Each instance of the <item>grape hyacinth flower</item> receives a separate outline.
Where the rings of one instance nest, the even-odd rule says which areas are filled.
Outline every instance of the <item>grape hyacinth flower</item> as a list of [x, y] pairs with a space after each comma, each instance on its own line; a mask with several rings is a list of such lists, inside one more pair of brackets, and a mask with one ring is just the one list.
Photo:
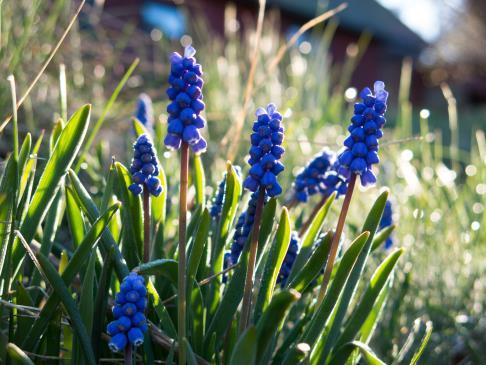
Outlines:
[[[379, 224], [379, 229], [381, 230], [392, 225], [393, 223], [393, 219], [392, 214], [393, 216], [392, 204], [390, 200], [387, 200], [385, 204], [383, 215]], [[393, 244], [393, 240], [390, 236], [386, 239], [385, 244], [385, 249], [388, 249], [387, 250], [391, 248]]]
[[300, 245], [301, 243], [297, 232], [293, 231], [291, 235], [289, 246], [277, 278], [277, 283], [280, 283], [282, 288], [286, 285], [287, 281], [296, 258], [298, 253], [300, 249]]
[[274, 197], [282, 193], [282, 189], [277, 180], [277, 175], [281, 173], [284, 169], [284, 165], [279, 161], [285, 151], [282, 145], [284, 134], [284, 129], [282, 125], [282, 116], [277, 110], [276, 106], [271, 102], [265, 109], [261, 107], [257, 109], [256, 114], [257, 119], [254, 123], [251, 138], [250, 158], [248, 162], [251, 166], [248, 177], [244, 180], [244, 187], [253, 192], [263, 188], [268, 196]]
[[147, 189], [150, 194], [157, 197], [162, 193], [162, 187], [158, 177], [159, 173], [158, 163], [155, 151], [152, 143], [148, 137], [145, 134], [138, 137], [137, 141], [134, 144], [134, 155], [130, 169], [132, 176], [133, 183], [129, 186], [129, 190], [133, 193], [137, 195], [141, 194], [144, 189]]
[[359, 93], [363, 103], [356, 103], [354, 106], [354, 114], [351, 120], [351, 124], [348, 129], [351, 134], [344, 141], [344, 151], [339, 155], [338, 160], [341, 165], [338, 172], [348, 179], [348, 186], [334, 235], [331, 244], [329, 255], [319, 293], [317, 302], [319, 306], [322, 302], [330, 280], [337, 252], [340, 239], [342, 233], [357, 177], [360, 176], [362, 186], [367, 186], [376, 182], [376, 178], [372, 170], [372, 165], [379, 163], [378, 152], [379, 148], [378, 141], [383, 135], [382, 129], [386, 121], [384, 116], [387, 106], [388, 93], [385, 89], [385, 84], [381, 81], [374, 82], [374, 95], [368, 87], [364, 89]]
[[[258, 193], [252, 193], [249, 201], [247, 210], [240, 215], [237, 221], [235, 228], [235, 232], [233, 238], [233, 242], [231, 246], [231, 261], [233, 264], [237, 263], [242, 251], [249, 236], [252, 230], [255, 219], [255, 215], [257, 206], [258, 198]], [[267, 202], [268, 198], [265, 197], [264, 204]]]
[[[226, 251], [224, 254], [223, 263], [223, 271], [227, 269], [233, 265], [232, 256], [230, 251]], [[227, 282], [227, 277], [228, 279], [227, 273], [224, 273], [222, 277], [222, 282], [225, 283]]]
[[348, 182], [347, 178], [340, 173], [340, 163], [336, 160], [324, 177], [322, 181], [323, 183], [323, 189], [321, 192], [326, 196], [330, 196], [334, 192], [336, 192], [338, 197], [347, 193]]
[[379, 163], [379, 159], [378, 155], [379, 145], [378, 141], [383, 135], [382, 128], [386, 121], [384, 116], [387, 106], [387, 101], [388, 93], [385, 89], [385, 84], [381, 81], [374, 82], [374, 95], [369, 88], [363, 89], [360, 94], [362, 102], [354, 104], [354, 114], [351, 120], [351, 124], [348, 129], [350, 134], [344, 141], [345, 150], [339, 155], [339, 161], [343, 167], [342, 172], [349, 177], [352, 174], [360, 175], [362, 186], [376, 183], [376, 178], [372, 170], [372, 165]]
[[111, 322], [107, 325], [107, 332], [111, 337], [109, 344], [110, 350], [114, 352], [121, 352], [129, 345], [139, 346], [143, 344], [144, 336], [148, 329], [146, 319], [144, 312], [147, 306], [147, 291], [143, 277], [132, 272], [123, 279], [120, 288], [120, 292], [116, 295], [115, 302], [116, 303], [112, 310], [115, 320]]
[[308, 202], [309, 197], [319, 192], [325, 192], [324, 180], [325, 174], [333, 164], [335, 159], [335, 156], [333, 152], [326, 148], [313, 157], [313, 158], [302, 170], [297, 176], [294, 183], [295, 197], [299, 202]]
[[153, 130], [153, 123], [154, 119], [152, 105], [152, 100], [147, 94], [143, 93], [139, 95], [137, 102], [135, 117], [149, 130]]
[[182, 141], [188, 143], [195, 153], [205, 152], [207, 145], [205, 139], [201, 136], [199, 130], [204, 127], [206, 122], [200, 114], [204, 110], [205, 106], [202, 93], [203, 82], [201, 65], [197, 63], [194, 57], [196, 50], [191, 46], [186, 46], [183, 56], [176, 52], [172, 53], [170, 58], [171, 68], [169, 79], [170, 86], [167, 90], [167, 94], [171, 102], [166, 109], [169, 114], [168, 123], [168, 133], [164, 141], [165, 145], [169, 148], [174, 149], [180, 149]]

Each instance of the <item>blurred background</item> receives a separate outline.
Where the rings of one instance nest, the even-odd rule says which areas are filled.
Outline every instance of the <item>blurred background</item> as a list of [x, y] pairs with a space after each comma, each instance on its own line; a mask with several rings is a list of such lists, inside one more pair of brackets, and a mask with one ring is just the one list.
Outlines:
[[[360, 193], [351, 207], [350, 227], [361, 225], [361, 212], [369, 206], [382, 187], [389, 187], [394, 205], [394, 219], [398, 224], [394, 237], [394, 245], [407, 247], [407, 255], [395, 277], [394, 294], [385, 309], [385, 320], [372, 347], [385, 359], [391, 360], [397, 349], [392, 339], [405, 338], [414, 319], [421, 315], [433, 320], [434, 330], [423, 364], [486, 364], [486, 165], [486, 38], [486, 3], [482, 0], [348, 0], [346, 8], [324, 21], [314, 19], [344, 1], [302, 0], [267, 0], [263, 14], [258, 0], [87, 0], [74, 26], [20, 109], [20, 131], [37, 135], [60, 117], [59, 90], [66, 83], [69, 113], [88, 101], [93, 104], [95, 120], [102, 116], [104, 120], [96, 150], [105, 165], [92, 158], [84, 166], [88, 178], [98, 179], [92, 169], [105, 173], [112, 154], [125, 163], [131, 136], [131, 121], [139, 94], [145, 92], [153, 99], [156, 118], [155, 130], [159, 137], [164, 133], [166, 122], [168, 55], [192, 43], [205, 73], [204, 88], [209, 148], [204, 157], [207, 179], [215, 186], [225, 168], [227, 157], [243, 165], [248, 147], [247, 138], [255, 108], [273, 101], [284, 112], [287, 127], [284, 185], [290, 187], [294, 176], [312, 155], [326, 146], [337, 151], [342, 144], [357, 93], [378, 79], [384, 81], [390, 91], [390, 108], [381, 156], [378, 186]], [[3, 121], [12, 108], [6, 75], [15, 74], [19, 96], [26, 91], [61, 37], [80, 2], [63, 0], [0, 1], [0, 74], [5, 76], [0, 82], [0, 104]], [[104, 109], [135, 58], [141, 61], [128, 78], [111, 108]], [[4, 158], [11, 150], [8, 126], [0, 135], [0, 158]], [[164, 152], [162, 161], [167, 171], [175, 171], [174, 153]], [[306, 24], [313, 25], [296, 38], [291, 38]], [[257, 31], [259, 12], [264, 15], [260, 35]], [[176, 187], [177, 177], [169, 174], [169, 186]], [[255, 66], [254, 77], [249, 77], [252, 62]]]

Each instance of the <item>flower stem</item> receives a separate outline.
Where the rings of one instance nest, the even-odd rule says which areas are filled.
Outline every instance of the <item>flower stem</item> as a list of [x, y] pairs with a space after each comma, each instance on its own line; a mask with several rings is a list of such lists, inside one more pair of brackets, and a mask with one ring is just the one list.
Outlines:
[[124, 359], [124, 364], [127, 365], [132, 365], [132, 345], [129, 343], [128, 343], [125, 348]]
[[179, 354], [179, 364], [184, 365], [186, 364], [186, 358], [185, 347], [183, 344], [183, 340], [186, 336], [186, 231], [187, 209], [188, 170], [189, 168], [189, 147], [187, 143], [183, 141], [181, 148], [180, 188], [179, 225], [179, 236], [178, 259], [178, 332]]
[[261, 217], [264, 203], [265, 194], [265, 190], [260, 188], [255, 214], [254, 223], [251, 235], [249, 259], [244, 290], [242, 307], [239, 328], [240, 335], [247, 327], [249, 322], [251, 302], [252, 296], [253, 280], [256, 258], [261, 221]]
[[143, 258], [143, 262], [147, 263], [150, 259], [150, 238], [151, 224], [150, 201], [150, 194], [147, 188], [148, 187], [144, 187], [143, 194], [143, 201], [144, 223], [144, 241]]
[[316, 206], [314, 208], [312, 212], [306, 221], [304, 222], [299, 231], [299, 236], [302, 237], [304, 233], [305, 233], [315, 217], [326, 202], [328, 197], [329, 196], [324, 195], [323, 196]]
[[357, 177], [357, 174], [352, 174], [350, 178], [347, 190], [339, 217], [337, 226], [333, 238], [329, 255], [325, 269], [324, 275], [319, 292], [317, 304], [319, 306], [322, 302], [327, 289], [332, 272], [334, 263], [339, 245], [339, 243], [342, 233], [347, 214], [349, 208], [355, 185]]

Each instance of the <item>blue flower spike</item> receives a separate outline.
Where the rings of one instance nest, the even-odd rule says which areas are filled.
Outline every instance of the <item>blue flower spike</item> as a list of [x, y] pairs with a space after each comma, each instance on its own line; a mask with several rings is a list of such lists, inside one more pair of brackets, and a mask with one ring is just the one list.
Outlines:
[[274, 197], [282, 194], [282, 189], [277, 179], [277, 175], [281, 173], [284, 169], [284, 165], [279, 161], [284, 153], [285, 149], [281, 146], [284, 138], [284, 128], [282, 124], [282, 116], [277, 110], [276, 105], [270, 102], [265, 109], [261, 107], [257, 109], [256, 114], [257, 119], [254, 123], [251, 138], [251, 147], [249, 153], [250, 157], [248, 161], [251, 167], [249, 172], [249, 176], [244, 180], [244, 187], [250, 191], [255, 192], [262, 188], [269, 197]]
[[384, 116], [387, 106], [388, 93], [385, 89], [385, 84], [381, 81], [375, 81], [373, 93], [369, 88], [363, 89], [359, 95], [363, 102], [354, 104], [354, 114], [351, 120], [351, 124], [348, 129], [350, 135], [345, 139], [344, 144], [345, 148], [338, 158], [342, 167], [340, 171], [344, 176], [348, 177], [352, 174], [360, 175], [361, 185], [366, 186], [376, 183], [376, 177], [372, 170], [372, 165], [379, 163], [378, 151], [379, 149], [379, 140], [383, 135], [382, 129], [386, 121]]
[[326, 193], [327, 191], [324, 182], [326, 174], [334, 163], [336, 158], [334, 153], [326, 148], [314, 156], [314, 157], [302, 170], [296, 177], [293, 186], [295, 191], [294, 195], [297, 200], [304, 203], [308, 201], [309, 197], [317, 193]]
[[[390, 200], [387, 200], [385, 206], [384, 210], [383, 215], [379, 224], [379, 229], [381, 230], [390, 226], [393, 224], [393, 213], [392, 204]], [[393, 244], [393, 240], [391, 236], [389, 236], [385, 242], [385, 249], [388, 249], [387, 250], [391, 248]]]
[[301, 243], [297, 232], [293, 231], [291, 235], [289, 246], [277, 278], [277, 283], [280, 283], [282, 288], [286, 285], [287, 281], [300, 248]]
[[158, 162], [153, 144], [150, 140], [149, 137], [144, 134], [139, 136], [134, 145], [134, 155], [130, 169], [132, 177], [133, 183], [129, 186], [129, 190], [136, 195], [142, 194], [143, 189], [148, 189], [149, 193], [154, 196], [159, 196], [163, 190], [159, 178], [158, 179], [159, 171]]
[[120, 291], [116, 296], [115, 305], [112, 309], [114, 320], [107, 325], [107, 333], [112, 337], [108, 345], [111, 351], [116, 352], [122, 352], [128, 344], [136, 346], [142, 345], [144, 340], [144, 335], [148, 330], [146, 318], [144, 314], [147, 304], [147, 291], [143, 277], [133, 272], [132, 272], [123, 279], [120, 287]]
[[154, 118], [153, 114], [152, 101], [150, 97], [147, 94], [143, 93], [138, 96], [135, 117], [149, 130], [153, 130], [153, 124]]
[[[251, 196], [249, 201], [247, 210], [242, 213], [239, 217], [236, 224], [233, 238], [233, 242], [231, 246], [231, 255], [230, 260], [232, 264], [236, 264], [248, 238], [249, 237], [253, 227], [258, 199], [258, 192], [254, 192]], [[268, 197], [265, 197], [264, 204], [268, 201]]]
[[176, 150], [180, 148], [182, 142], [187, 142], [195, 153], [201, 153], [206, 151], [207, 143], [200, 133], [200, 129], [204, 128], [206, 121], [200, 114], [204, 110], [205, 106], [203, 100], [202, 88], [204, 83], [202, 77], [202, 69], [201, 65], [197, 63], [194, 57], [196, 50], [191, 46], [186, 46], [183, 56], [176, 52], [172, 53], [170, 59], [171, 69], [169, 79], [169, 87], [166, 92], [171, 102], [167, 108], [168, 116], [168, 132], [164, 142], [168, 148]]

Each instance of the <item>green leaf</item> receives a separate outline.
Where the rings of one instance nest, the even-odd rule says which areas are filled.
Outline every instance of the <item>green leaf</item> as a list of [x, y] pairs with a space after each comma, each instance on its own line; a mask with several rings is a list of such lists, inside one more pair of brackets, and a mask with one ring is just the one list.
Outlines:
[[62, 132], [63, 128], [63, 124], [64, 124], [62, 119], [57, 119], [57, 120], [54, 124], [49, 141], [49, 152], [51, 155], [57, 142]]
[[269, 305], [264, 312], [257, 324], [257, 363], [259, 363], [259, 359], [261, 359], [272, 339], [279, 329], [283, 321], [290, 306], [301, 297], [300, 293], [292, 289], [288, 290], [284, 290], [275, 295]]
[[373, 252], [374, 251], [382, 245], [389, 237], [392, 233], [396, 227], [395, 225], [391, 225], [391, 226], [386, 227], [381, 230], [377, 232], [373, 240], [371, 251]]
[[333, 202], [334, 202], [337, 193], [333, 193], [333, 194], [329, 196], [325, 203], [316, 215], [312, 221], [302, 240], [302, 245], [298, 255], [297, 256], [288, 279], [288, 282], [291, 282], [294, 278], [294, 277], [302, 268], [307, 261], [312, 251], [313, 245], [318, 235], [322, 228], [325, 219]]
[[265, 205], [262, 212], [261, 226], [260, 229], [258, 244], [257, 261], [261, 256], [262, 252], [264, 252], [268, 239], [270, 236], [273, 229], [273, 225], [275, 217], [276, 210], [277, 204], [277, 199], [272, 197]]
[[418, 361], [422, 355], [425, 348], [430, 338], [433, 329], [432, 322], [429, 321], [425, 322], [419, 318], [414, 321], [413, 328], [406, 341], [399, 353], [396, 360], [393, 363], [393, 365], [416, 365]]
[[177, 331], [175, 325], [174, 325], [170, 316], [165, 306], [161, 303], [160, 297], [155, 287], [149, 278], [147, 281], [147, 290], [151, 300], [150, 301], [153, 305], [156, 312], [160, 320], [161, 326], [168, 335], [172, 338], [177, 338]]
[[212, 261], [214, 266], [214, 272], [217, 273], [222, 271], [223, 265], [224, 247], [228, 237], [229, 232], [236, 214], [239, 198], [241, 194], [241, 183], [237, 174], [232, 165], [228, 161], [225, 188], [221, 218], [219, 222], [217, 233], [215, 240], [216, 243]]
[[[71, 118], [62, 132], [54, 149], [41, 176], [35, 192], [32, 198], [27, 214], [21, 226], [20, 230], [29, 244], [33, 238], [38, 226], [43, 220], [56, 196], [56, 192], [63, 181], [63, 178], [69, 169], [84, 140], [88, 128], [91, 108], [90, 105], [85, 105], [78, 110]], [[12, 259], [14, 272], [18, 271], [23, 255], [23, 249], [16, 239], [12, 254]]]
[[[204, 251], [204, 248], [207, 242], [210, 225], [210, 217], [208, 209], [204, 207], [204, 211], [202, 213], [198, 227], [195, 237], [189, 256], [187, 268], [188, 284], [190, 284], [195, 277]], [[190, 285], [188, 285], [189, 289]]]
[[127, 168], [118, 162], [115, 162], [115, 166], [118, 174], [118, 182], [117, 186], [123, 206], [121, 211], [122, 213], [124, 236], [123, 247], [122, 251], [129, 268], [135, 267], [141, 260], [143, 249], [143, 234], [142, 209], [140, 196], [138, 196], [129, 191], [128, 188], [132, 183], [130, 174]]
[[[290, 365], [299, 364], [303, 362], [308, 356], [310, 352], [310, 346], [306, 343], [300, 343], [295, 346], [290, 348], [288, 353], [285, 359], [285, 362], [281, 364], [284, 365]], [[278, 364], [275, 361], [274, 364]]]
[[200, 154], [194, 154], [194, 183], [196, 191], [196, 204], [204, 208], [205, 206], [205, 195], [204, 197], [205, 189], [205, 183], [206, 185], [205, 179], [204, 168]]
[[[403, 249], [398, 249], [390, 254], [376, 270], [373, 275], [367, 288], [363, 295], [359, 304], [354, 308], [353, 313], [346, 325], [341, 335], [337, 341], [335, 348], [339, 347], [353, 340], [356, 336], [362, 327], [372, 310], [382, 290], [385, 286], [399, 258], [403, 252]], [[340, 364], [337, 361], [336, 364]]]
[[[32, 141], [31, 133], [27, 133], [27, 134], [23, 142], [19, 153], [18, 162], [18, 173], [19, 177], [22, 176], [27, 163], [29, 161]], [[20, 199], [22, 191], [20, 191], [18, 197]], [[22, 187], [21, 183], [20, 185], [19, 184], [20, 188]]]
[[240, 337], [235, 346], [232, 353], [230, 358], [229, 365], [252, 365], [256, 363], [257, 349], [257, 332], [255, 326], [250, 326]]
[[254, 312], [254, 317], [255, 323], [260, 318], [261, 314], [267, 307], [273, 295], [278, 275], [288, 249], [290, 241], [290, 220], [288, 211], [284, 206], [281, 216], [274, 242], [270, 249], [265, 265], [258, 294]]
[[[347, 360], [354, 350], [358, 349], [362, 355], [368, 365], [386, 365], [386, 363], [379, 359], [375, 353], [365, 344], [358, 341], [355, 341], [348, 343], [338, 349], [338, 356], [336, 359], [336, 363], [343, 363]], [[330, 364], [335, 364], [333, 359]]]
[[308, 328], [303, 337], [303, 342], [314, 344], [323, 330], [325, 324], [328, 320], [331, 313], [336, 304], [345, 284], [349, 277], [352, 269], [358, 257], [366, 243], [369, 237], [369, 233], [365, 232], [356, 238], [350, 245], [344, 254], [337, 269], [336, 273], [325, 296], [323, 301], [314, 314]]
[[132, 270], [136, 272], [141, 275], [151, 275], [162, 276], [170, 280], [177, 287], [178, 263], [176, 260], [168, 259], [158, 259], [140, 265]]
[[183, 340], [183, 344], [186, 348], [187, 358], [187, 364], [190, 365], [197, 365], [198, 363], [195, 355], [187, 339], [187, 338], [184, 337]]
[[73, 243], [73, 247], [78, 248], [84, 236], [84, 223], [81, 211], [79, 206], [76, 201], [75, 194], [71, 188], [66, 187], [65, 191], [66, 201], [66, 212], [67, 220], [69, 225], [71, 236]]
[[288, 287], [296, 290], [299, 292], [303, 293], [306, 288], [314, 281], [321, 271], [327, 261], [330, 250], [333, 234], [330, 230], [322, 239], [320, 243], [313, 253], [309, 259], [304, 265], [300, 271], [296, 274], [292, 282], [288, 284]]
[[7, 346], [6, 350], [9, 357], [11, 359], [13, 364], [20, 365], [34, 365], [34, 364], [26, 354], [16, 345], [12, 343], [8, 343]]
[[37, 159], [37, 154], [40, 148], [43, 138], [44, 134], [44, 130], [42, 130], [34, 146], [31, 151], [25, 166], [24, 170], [19, 170], [19, 173], [21, 173], [20, 180], [20, 191], [19, 195], [24, 196], [31, 173], [35, 168], [36, 163]]
[[376, 200], [365, 221], [363, 228], [363, 232], [369, 232], [369, 237], [363, 249], [360, 253], [344, 287], [342, 296], [337, 305], [336, 311], [332, 321], [329, 327], [329, 331], [326, 336], [321, 336], [316, 346], [320, 351], [313, 351], [312, 356], [317, 356], [320, 360], [321, 364], [325, 362], [331, 350], [335, 344], [341, 328], [342, 323], [354, 295], [370, 252], [373, 238], [382, 216], [388, 195], [388, 191], [384, 191]]
[[211, 347], [211, 342], [214, 336], [214, 346], [219, 347], [224, 335], [236, 312], [243, 296], [243, 293], [248, 263], [248, 249], [244, 249], [234, 273], [229, 282], [223, 296], [206, 332], [205, 339], [205, 348], [210, 351]]
[[[73, 255], [67, 266], [61, 275], [65, 285], [70, 285], [75, 276], [84, 266], [93, 247], [97, 242], [102, 233], [105, 229], [109, 221], [118, 209], [121, 204], [117, 203], [108, 209], [93, 225]], [[48, 299], [38, 316], [29, 332], [24, 339], [23, 346], [27, 351], [35, 351], [39, 340], [47, 325], [56, 311], [61, 298], [53, 293]]]
[[49, 261], [43, 254], [39, 253], [36, 256], [46, 277], [63, 304], [72, 322], [72, 326], [80, 341], [83, 350], [82, 354], [87, 362], [92, 365], [96, 365], [96, 361], [94, 355], [89, 335], [74, 301], [71, 296], [68, 289], [65, 284], [63, 279]]
[[[84, 278], [80, 297], [79, 310], [81, 318], [86, 329], [87, 333], [91, 335], [93, 326], [94, 302], [94, 298], [93, 296], [95, 284], [95, 273], [96, 256], [94, 251], [90, 257]], [[76, 363], [82, 363], [82, 357], [80, 352], [81, 342], [77, 335], [75, 337], [74, 344], [75, 344], [73, 352]]]
[[103, 265], [99, 281], [98, 289], [94, 303], [94, 314], [92, 330], [91, 334], [93, 350], [97, 360], [99, 359], [101, 336], [105, 326], [106, 310], [108, 302], [110, 284], [113, 268], [113, 264], [114, 248], [107, 252], [103, 261]]
[[0, 185], [0, 276], [0, 285], [3, 294], [9, 291], [12, 278], [11, 271], [12, 229], [12, 222], [15, 214], [15, 210], [17, 179], [17, 164], [12, 154], [7, 163]]
[[[70, 170], [68, 175], [71, 183], [76, 194], [75, 196], [79, 205], [88, 218], [91, 224], [100, 218], [100, 213], [95, 203], [74, 172], [75, 171]], [[129, 270], [116, 242], [108, 228], [102, 233], [101, 246], [102, 250], [105, 254], [112, 249], [114, 250], [114, 260], [115, 270], [120, 281], [129, 274]]]

